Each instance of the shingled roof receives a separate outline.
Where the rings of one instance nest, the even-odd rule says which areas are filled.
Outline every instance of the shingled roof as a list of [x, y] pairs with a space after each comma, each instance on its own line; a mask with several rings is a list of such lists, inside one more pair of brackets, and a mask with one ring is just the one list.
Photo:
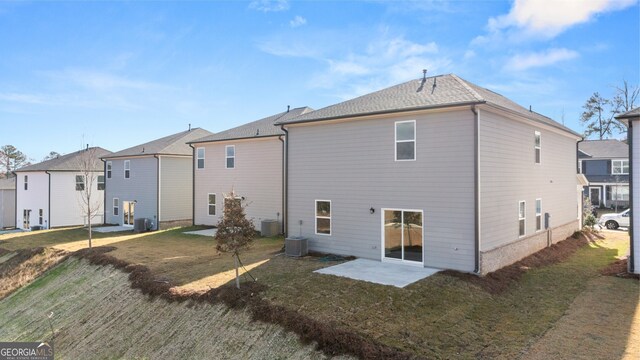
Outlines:
[[628, 144], [615, 139], [609, 139], [605, 140], [586, 140], [579, 143], [578, 148], [581, 153], [579, 157], [582, 159], [589, 159], [591, 158], [596, 159], [627, 158], [629, 155]]
[[[26, 166], [14, 171], [19, 172], [46, 171], [77, 171], [81, 170], [79, 162], [79, 158], [85, 151], [94, 151], [94, 155], [98, 160], [103, 157], [111, 154], [111, 152], [99, 147], [90, 147], [92, 148], [85, 149], [68, 154], [59, 156], [55, 158], [35, 164]], [[96, 167], [92, 170], [99, 171], [103, 170], [103, 163], [100, 161], [96, 161]]]
[[635, 118], [640, 118], [640, 106], [629, 111], [619, 115], [615, 118], [625, 123], [630, 119]]
[[581, 135], [547, 117], [527, 109], [499, 94], [469, 82], [453, 74], [447, 74], [413, 80], [333, 105], [287, 120], [282, 119], [276, 122], [276, 125], [319, 121], [361, 116], [390, 113], [464, 105], [482, 104], [487, 103], [521, 115], [533, 120], [567, 131], [577, 136]]
[[266, 137], [284, 135], [284, 132], [278, 127], [273, 124], [277, 121], [285, 121], [310, 112], [314, 110], [308, 107], [299, 107], [258, 120], [205, 137], [193, 141], [190, 143], [200, 143], [239, 139]]
[[196, 139], [213, 134], [210, 132], [200, 128], [195, 128], [190, 130], [185, 131], [174, 134], [155, 140], [128, 148], [103, 157], [104, 159], [123, 157], [128, 157], [150, 155], [184, 155], [188, 156], [192, 155], [192, 150], [187, 143]]

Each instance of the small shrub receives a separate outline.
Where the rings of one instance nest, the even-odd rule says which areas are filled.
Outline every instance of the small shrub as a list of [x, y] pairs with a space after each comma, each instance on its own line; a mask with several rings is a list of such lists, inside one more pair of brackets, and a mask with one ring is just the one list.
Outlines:
[[584, 226], [587, 227], [588, 227], [593, 230], [595, 225], [597, 224], [597, 220], [593, 214], [589, 214], [585, 217], [584, 222]]

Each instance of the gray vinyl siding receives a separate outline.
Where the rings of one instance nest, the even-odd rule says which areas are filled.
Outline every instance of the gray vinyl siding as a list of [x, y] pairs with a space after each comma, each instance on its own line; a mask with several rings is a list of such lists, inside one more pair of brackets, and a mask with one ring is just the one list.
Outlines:
[[6, 190], [0, 190], [0, 228], [11, 227], [15, 227], [15, 218], [16, 214], [15, 203], [15, 190], [8, 189]]
[[[260, 229], [261, 220], [267, 219], [282, 220], [282, 143], [276, 136], [260, 139], [218, 142], [205, 144], [195, 144], [196, 148], [205, 147], [205, 169], [195, 169], [195, 217], [194, 224], [199, 225], [216, 225], [223, 215], [223, 194], [228, 193], [234, 189], [238, 195], [245, 198], [246, 210], [247, 217], [253, 220], [256, 230]], [[226, 145], [235, 145], [235, 169], [225, 169], [225, 149]], [[208, 216], [208, 193], [216, 193], [216, 216]]]
[[160, 205], [161, 209], [160, 214], [160, 221], [187, 220], [192, 219], [192, 157], [182, 157], [160, 156], [161, 179], [160, 184], [161, 188], [160, 195], [161, 200]]
[[[105, 222], [111, 224], [123, 224], [123, 214], [122, 201], [137, 201], [135, 209], [135, 218], [150, 218], [157, 226], [157, 180], [158, 178], [157, 159], [151, 156], [147, 157], [135, 157], [127, 159], [116, 159], [112, 160], [112, 178], [107, 178], [105, 173], [106, 189], [105, 214]], [[130, 160], [130, 164], [131, 174], [129, 179], [124, 178], [124, 160]], [[113, 216], [113, 198], [118, 198], [120, 207], [118, 216]]]
[[[468, 109], [411, 116], [389, 116], [385, 118], [324, 123], [289, 127], [289, 205], [288, 230], [289, 236], [303, 236], [309, 239], [310, 250], [349, 255], [378, 260], [382, 259], [382, 208], [424, 210], [424, 266], [472, 271], [474, 267], [474, 132], [473, 113]], [[416, 120], [416, 161], [396, 162], [394, 153], [395, 141], [395, 121]], [[331, 200], [332, 235], [315, 235], [314, 201], [316, 200]], [[369, 213], [373, 206], [375, 214]]]
[[[480, 113], [480, 140], [481, 232], [480, 251], [487, 251], [519, 240], [518, 209], [518, 201], [526, 201], [526, 237], [535, 233], [535, 199], [542, 198], [543, 228], [544, 228], [544, 213], [551, 213], [551, 227], [561, 226], [577, 219], [577, 185], [575, 165], [576, 161], [576, 139], [529, 123], [525, 123], [496, 114], [483, 109]], [[541, 132], [541, 164], [535, 164], [534, 139], [534, 131]]]

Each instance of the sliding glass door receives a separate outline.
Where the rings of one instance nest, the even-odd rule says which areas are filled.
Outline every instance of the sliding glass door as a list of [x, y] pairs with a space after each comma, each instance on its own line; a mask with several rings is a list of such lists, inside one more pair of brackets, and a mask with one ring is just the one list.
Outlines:
[[388, 259], [419, 263], [423, 263], [423, 212], [418, 210], [383, 209], [383, 238], [384, 258]]

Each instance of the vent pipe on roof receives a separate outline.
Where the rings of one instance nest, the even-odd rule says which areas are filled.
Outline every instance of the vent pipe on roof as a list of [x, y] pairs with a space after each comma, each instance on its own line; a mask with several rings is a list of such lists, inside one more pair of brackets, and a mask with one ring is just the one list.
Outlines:
[[89, 144], [86, 144], [86, 150], [90, 149], [89, 148]]
[[427, 80], [426, 79], [427, 69], [424, 69], [422, 70], [423, 74], [423, 82]]
[[290, 110], [290, 105], [287, 105], [287, 114]]
[[189, 122], [188, 127], [188, 131], [191, 131], [191, 125]]
[[532, 112], [532, 107], [530, 104], [529, 111]]

